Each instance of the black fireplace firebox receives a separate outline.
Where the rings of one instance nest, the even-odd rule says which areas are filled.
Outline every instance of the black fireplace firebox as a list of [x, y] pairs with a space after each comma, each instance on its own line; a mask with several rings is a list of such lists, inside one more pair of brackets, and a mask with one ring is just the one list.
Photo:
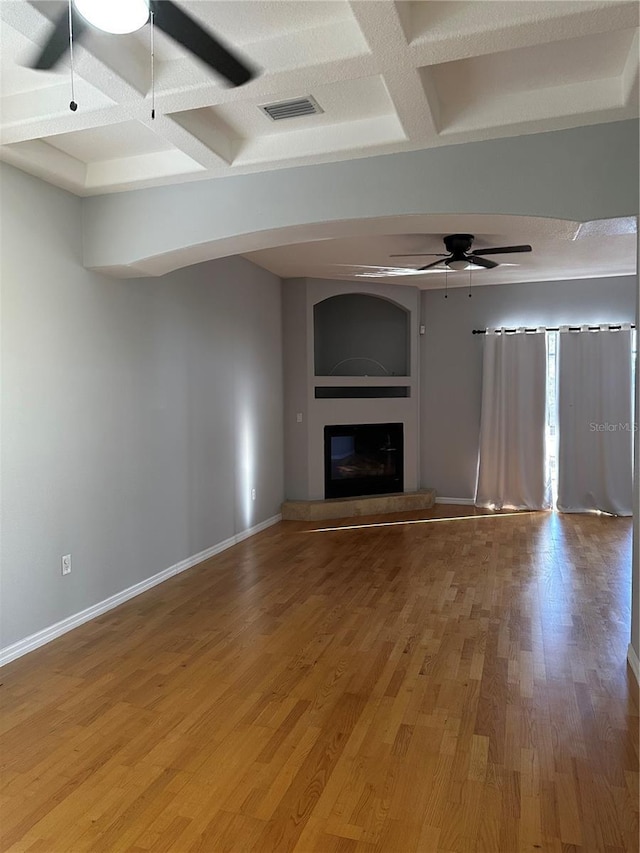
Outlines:
[[403, 431], [403, 423], [382, 424], [331, 425], [324, 428], [325, 462], [325, 498], [332, 498], [404, 492]]

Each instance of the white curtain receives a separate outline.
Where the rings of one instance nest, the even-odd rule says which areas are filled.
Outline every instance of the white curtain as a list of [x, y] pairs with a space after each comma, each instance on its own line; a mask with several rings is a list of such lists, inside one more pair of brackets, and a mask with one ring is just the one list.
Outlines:
[[598, 510], [617, 515], [632, 515], [632, 449], [633, 443], [631, 363], [632, 331], [626, 326], [616, 332], [603, 326], [600, 331], [589, 331], [585, 326], [577, 333], [561, 327], [559, 338], [558, 424], [559, 428], [558, 461], [558, 510], [565, 512], [580, 512]]
[[546, 336], [544, 328], [530, 334], [519, 328], [516, 334], [487, 330], [484, 347], [479, 466], [475, 505], [490, 508], [545, 509], [550, 507], [551, 496], [545, 461], [546, 401]]

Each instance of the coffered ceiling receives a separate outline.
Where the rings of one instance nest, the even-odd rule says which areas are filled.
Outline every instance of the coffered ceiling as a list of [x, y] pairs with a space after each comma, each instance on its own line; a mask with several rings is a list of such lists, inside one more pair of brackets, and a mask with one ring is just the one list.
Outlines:
[[[26, 68], [66, 3], [57, 1], [1, 0], [1, 158], [80, 195], [84, 195], [376, 155], [632, 118], [638, 115], [638, 2], [617, 2], [520, 0], [459, 2], [368, 0], [249, 0], [181, 3], [190, 13], [263, 70], [256, 79], [239, 88], [228, 88], [205, 67], [162, 33], [155, 34], [156, 118], [151, 120], [149, 34], [146, 29], [125, 37], [91, 33], [75, 51], [77, 113], [69, 111], [70, 77], [68, 60], [54, 72], [39, 72]], [[259, 109], [260, 105], [311, 95], [322, 109], [321, 114], [274, 122]]]

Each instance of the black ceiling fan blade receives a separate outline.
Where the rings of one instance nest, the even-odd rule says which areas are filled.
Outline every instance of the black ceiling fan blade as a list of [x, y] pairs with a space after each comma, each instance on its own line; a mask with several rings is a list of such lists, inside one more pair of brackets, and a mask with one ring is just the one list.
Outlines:
[[531, 245], [520, 245], [518, 246], [510, 246], [490, 248], [475, 250], [468, 253], [474, 256], [482, 255], [503, 254], [529, 252], [533, 251]]
[[468, 255], [466, 258], [470, 263], [476, 265], [489, 269], [495, 268], [499, 266], [499, 264], [495, 262], [485, 258], [478, 257], [474, 255]]
[[[420, 268], [418, 268], [418, 271], [424, 271], [433, 268], [442, 264], [443, 263], [442, 259], [437, 261]], [[443, 257], [447, 258], [451, 256], [444, 255]]]
[[240, 86], [256, 76], [257, 71], [239, 59], [190, 16], [170, 0], [154, 0], [149, 4], [154, 16], [154, 24], [176, 41], [186, 48], [234, 86]]
[[[55, 66], [69, 48], [70, 37], [69, 32], [69, 13], [67, 8], [55, 22], [54, 29], [46, 43], [30, 67], [39, 70], [49, 70]], [[77, 14], [73, 13], [73, 33], [74, 43], [78, 40], [82, 32], [86, 29], [85, 25]]]
[[425, 257], [429, 256], [436, 257], [447, 257], [450, 255], [443, 253], [414, 253], [410, 254], [392, 254], [388, 257]]

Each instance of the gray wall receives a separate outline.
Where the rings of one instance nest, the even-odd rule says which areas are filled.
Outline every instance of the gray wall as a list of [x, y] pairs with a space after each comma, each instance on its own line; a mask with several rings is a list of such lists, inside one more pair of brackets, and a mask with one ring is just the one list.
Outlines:
[[[117, 281], [83, 269], [81, 200], [4, 165], [1, 172], [2, 248], [2, 588], [0, 648], [10, 644], [102, 600], [277, 513], [283, 496], [281, 304], [279, 279], [240, 258], [211, 262], [157, 279]], [[72, 552], [73, 574], [61, 577], [60, 556]]]
[[[308, 344], [307, 315], [307, 288], [306, 279], [285, 279], [282, 284], [283, 292], [283, 355], [284, 377], [284, 435], [285, 441], [284, 466], [285, 496], [289, 499], [309, 499], [308, 428], [311, 403], [309, 392], [309, 378], [313, 369], [310, 363], [310, 348]], [[298, 423], [298, 415], [302, 418]]]
[[422, 321], [426, 327], [421, 348], [421, 441], [421, 483], [423, 487], [435, 487], [439, 496], [454, 498], [473, 498], [475, 489], [481, 398], [483, 337], [471, 335], [472, 330], [496, 326], [526, 326], [613, 322], [635, 322], [637, 280], [629, 277], [475, 287], [469, 299], [467, 288], [450, 289], [446, 300], [442, 290], [424, 291], [422, 295]]

